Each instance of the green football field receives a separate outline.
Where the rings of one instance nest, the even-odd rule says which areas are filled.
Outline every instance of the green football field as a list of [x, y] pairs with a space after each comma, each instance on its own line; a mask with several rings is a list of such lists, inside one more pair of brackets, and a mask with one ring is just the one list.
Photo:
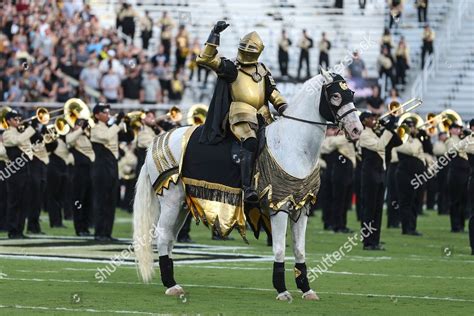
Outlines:
[[[386, 251], [374, 252], [363, 251], [360, 243], [344, 255], [311, 284], [320, 296], [321, 301], [303, 301], [294, 281], [291, 239], [287, 243], [287, 286], [294, 299], [289, 302], [275, 301], [276, 294], [272, 287], [272, 267], [271, 248], [266, 246], [265, 240], [256, 240], [249, 234], [250, 245], [246, 245], [236, 233], [231, 234], [236, 240], [224, 241], [211, 241], [209, 230], [202, 225], [192, 227], [192, 237], [197, 243], [189, 246], [178, 244], [175, 257], [175, 275], [177, 282], [185, 287], [186, 295], [178, 298], [165, 296], [158, 269], [152, 284], [141, 284], [131, 259], [123, 254], [124, 264], [115, 264], [109, 258], [117, 258], [127, 246], [131, 233], [131, 216], [118, 210], [114, 233], [115, 237], [123, 238], [121, 244], [99, 245], [92, 241], [73, 237], [72, 223], [67, 221], [68, 229], [50, 229], [46, 227], [47, 217], [43, 218], [43, 227], [48, 236], [19, 241], [8, 241], [4, 233], [0, 237], [0, 315], [84, 315], [89, 314], [112, 315], [122, 314], [127, 315], [197, 314], [208, 315], [368, 315], [415, 315], [474, 315], [474, 257], [470, 252], [467, 233], [455, 234], [449, 232], [449, 218], [429, 211], [417, 221], [423, 237], [401, 236], [399, 229], [382, 229], [382, 239], [385, 243]], [[339, 250], [348, 240], [350, 236], [323, 231], [319, 211], [315, 217], [311, 217], [307, 233], [307, 264], [310, 269], [320, 263], [325, 256]], [[354, 231], [357, 225], [354, 212], [349, 212], [349, 225]], [[98, 272], [104, 280], [99, 283]]]

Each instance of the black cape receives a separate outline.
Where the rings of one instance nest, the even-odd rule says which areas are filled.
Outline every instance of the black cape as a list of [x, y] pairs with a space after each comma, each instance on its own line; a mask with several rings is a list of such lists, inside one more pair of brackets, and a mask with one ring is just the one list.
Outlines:
[[209, 144], [216, 144], [221, 142], [226, 137], [228, 124], [226, 118], [230, 109], [231, 99], [229, 84], [224, 80], [218, 77], [215, 90], [212, 98], [210, 104], [206, 119], [199, 140], [200, 143]]

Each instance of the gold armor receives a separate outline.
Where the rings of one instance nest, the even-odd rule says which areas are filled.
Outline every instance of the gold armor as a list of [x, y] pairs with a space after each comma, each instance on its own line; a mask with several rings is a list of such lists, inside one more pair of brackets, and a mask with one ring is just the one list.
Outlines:
[[[236, 61], [238, 72], [236, 79], [230, 84], [230, 88], [232, 101], [229, 112], [229, 120], [231, 131], [241, 142], [251, 137], [256, 138], [256, 130], [258, 125], [257, 116], [257, 112], [261, 113], [264, 117], [267, 123], [271, 122], [271, 117], [268, 108], [265, 106], [266, 102], [266, 84], [265, 77], [270, 74], [263, 64], [258, 62], [258, 58], [263, 50], [263, 43], [259, 36], [256, 32], [251, 32], [243, 37], [240, 41]], [[202, 52], [196, 59], [197, 63], [208, 67], [219, 73], [219, 67], [222, 61], [217, 54], [217, 45], [207, 42]], [[273, 104], [276, 109], [285, 104], [285, 100], [278, 90], [274, 89], [268, 100]], [[273, 78], [269, 76], [271, 85], [275, 85]]]

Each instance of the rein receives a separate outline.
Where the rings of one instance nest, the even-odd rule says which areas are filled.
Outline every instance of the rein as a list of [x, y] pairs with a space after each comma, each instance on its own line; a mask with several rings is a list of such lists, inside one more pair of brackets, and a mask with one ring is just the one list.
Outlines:
[[304, 123], [315, 125], [333, 126], [337, 127], [339, 125], [334, 123], [320, 122], [311, 121], [295, 117], [286, 115], [283, 112], [280, 116], [281, 116], [285, 118], [297, 121]]
[[[328, 106], [330, 111], [336, 122], [334, 123], [321, 122], [311, 121], [287, 115], [283, 113], [279, 116], [296, 121], [313, 125], [319, 125], [335, 127], [342, 129], [343, 127], [342, 119], [349, 114], [357, 110], [355, 107], [351, 109], [340, 115], [338, 115], [336, 111], [333, 108], [329, 100], [326, 88], [327, 88], [327, 85], [323, 85], [323, 87], [322, 87], [326, 100], [329, 104]], [[330, 83], [331, 84], [332, 84], [340, 82], [346, 82], [343, 80], [337, 80]]]

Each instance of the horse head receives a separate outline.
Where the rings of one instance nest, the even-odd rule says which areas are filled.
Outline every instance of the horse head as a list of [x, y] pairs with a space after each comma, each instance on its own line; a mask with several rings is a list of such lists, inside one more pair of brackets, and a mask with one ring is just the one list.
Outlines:
[[333, 122], [341, 127], [348, 138], [354, 141], [358, 139], [363, 129], [362, 125], [357, 114], [357, 110], [353, 102], [354, 92], [350, 90], [345, 80], [341, 75], [329, 72], [322, 69], [321, 95], [320, 98], [319, 111], [322, 117], [328, 121]]

